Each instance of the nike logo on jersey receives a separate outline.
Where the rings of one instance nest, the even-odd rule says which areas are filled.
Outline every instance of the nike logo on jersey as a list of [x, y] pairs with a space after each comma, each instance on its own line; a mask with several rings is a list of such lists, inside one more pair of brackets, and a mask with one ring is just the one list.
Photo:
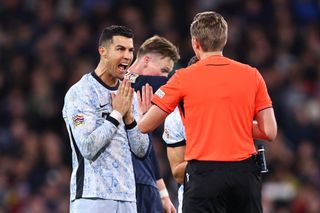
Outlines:
[[109, 104], [100, 104], [100, 106], [99, 104], [100, 108], [102, 108], [107, 105]]

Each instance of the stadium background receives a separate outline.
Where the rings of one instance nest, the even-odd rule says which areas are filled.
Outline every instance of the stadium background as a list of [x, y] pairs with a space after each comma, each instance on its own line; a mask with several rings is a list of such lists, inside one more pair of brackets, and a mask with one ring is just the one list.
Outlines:
[[[320, 131], [320, 28], [320, 2], [315, 0], [195, 0], [134, 0], [55, 0], [0, 0], [0, 212], [21, 213], [68, 212], [70, 170], [71, 172], [69, 142], [61, 113], [64, 95], [67, 89], [85, 73], [92, 71], [98, 60], [97, 43], [99, 34], [104, 27], [111, 24], [123, 24], [133, 28], [135, 35], [135, 45], [137, 49], [144, 39], [155, 34], [163, 35], [178, 46], [182, 57], [176, 68], [184, 66], [193, 54], [190, 43], [189, 26], [194, 15], [198, 12], [206, 10], [214, 10], [222, 14], [229, 24], [229, 40], [223, 55], [257, 67], [266, 80], [272, 98], [279, 127], [277, 139], [273, 144], [266, 144], [269, 172], [263, 179], [263, 201], [265, 213], [320, 213], [320, 169], [319, 165]], [[166, 157], [165, 148], [161, 140], [155, 136], [156, 149], [161, 163], [161, 172], [168, 186], [172, 199], [176, 201], [176, 184], [172, 178]]]

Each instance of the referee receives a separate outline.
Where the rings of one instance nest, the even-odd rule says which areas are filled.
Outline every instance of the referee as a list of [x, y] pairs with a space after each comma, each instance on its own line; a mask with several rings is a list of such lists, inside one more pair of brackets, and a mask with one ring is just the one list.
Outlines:
[[265, 82], [257, 69], [248, 65], [238, 62], [223, 56], [222, 52], [227, 41], [228, 27], [224, 18], [216, 12], [209, 11], [200, 13], [195, 16], [190, 28], [192, 47], [199, 61], [193, 65], [183, 69], [178, 70], [170, 80], [156, 92], [152, 99], [154, 104], [140, 121], [138, 127], [143, 132], [147, 132], [157, 127], [175, 108], [179, 104], [187, 138], [185, 158], [188, 162], [184, 183], [183, 213], [205, 212], [216, 213], [234, 213], [238, 212], [253, 213], [262, 213], [261, 194], [261, 177], [254, 158], [255, 151], [254, 138], [269, 141], [276, 139], [277, 127], [271, 100], [269, 96]]

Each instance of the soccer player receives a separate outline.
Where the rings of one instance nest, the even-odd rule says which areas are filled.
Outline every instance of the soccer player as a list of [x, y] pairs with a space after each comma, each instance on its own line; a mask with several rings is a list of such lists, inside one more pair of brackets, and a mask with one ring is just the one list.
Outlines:
[[143, 132], [148, 132], [156, 127], [181, 103], [181, 112], [186, 134], [186, 143], [185, 158], [188, 162], [184, 180], [183, 213], [206, 212], [218, 213], [222, 212], [231, 213], [242, 211], [248, 213], [262, 213], [261, 194], [261, 178], [259, 169], [255, 161], [254, 155], [256, 151], [253, 138], [272, 141], [276, 138], [277, 127], [271, 100], [269, 96], [265, 82], [257, 69], [248, 65], [238, 62], [223, 56], [222, 52], [227, 41], [228, 29], [227, 23], [221, 15], [212, 11], [197, 13], [190, 27], [192, 48], [200, 62], [186, 68], [178, 70], [170, 80], [156, 92], [152, 99], [154, 104], [142, 118], [137, 126]]
[[185, 170], [187, 163], [188, 162], [184, 160], [185, 152], [186, 140], [184, 127], [181, 118], [178, 107], [176, 107], [174, 111], [170, 114], [166, 118], [164, 126], [163, 139], [167, 146], [167, 154], [171, 169], [173, 175], [177, 183], [181, 184], [178, 190], [178, 200], [179, 204], [178, 209], [178, 213], [182, 213], [182, 208], [183, 192], [184, 188], [183, 185]]
[[[164, 38], [159, 36], [153, 36], [145, 41], [138, 50], [137, 54], [137, 58], [131, 67], [129, 68], [129, 72], [126, 76], [132, 83], [133, 88], [137, 91], [144, 93], [147, 89], [146, 84], [151, 85], [155, 92], [159, 87], [167, 82], [168, 73], [173, 70], [174, 63], [176, 63], [180, 57], [177, 49], [171, 42]], [[133, 163], [135, 175], [137, 203], [138, 213], [161, 213], [165, 212], [172, 213], [176, 212], [175, 208], [171, 201], [164, 182], [160, 175], [159, 167], [155, 152], [151, 143], [148, 155], [142, 159], [133, 155]], [[148, 107], [144, 108], [146, 112]]]
[[66, 95], [63, 110], [63, 116], [69, 133], [72, 151], [72, 158], [73, 168], [70, 186], [70, 212], [80, 213], [89, 212], [100, 213], [104, 212], [113, 213], [136, 213], [135, 183], [131, 155], [132, 153], [141, 159], [146, 155], [149, 144], [148, 134], [143, 134], [138, 130], [136, 121], [139, 117], [137, 109], [138, 105], [137, 98], [130, 84], [127, 80], [120, 81], [124, 76], [128, 67], [131, 63], [133, 58], [133, 35], [132, 30], [124, 26], [113, 25], [104, 29], [99, 40], [99, 47], [100, 61], [94, 71], [85, 75], [69, 89]]

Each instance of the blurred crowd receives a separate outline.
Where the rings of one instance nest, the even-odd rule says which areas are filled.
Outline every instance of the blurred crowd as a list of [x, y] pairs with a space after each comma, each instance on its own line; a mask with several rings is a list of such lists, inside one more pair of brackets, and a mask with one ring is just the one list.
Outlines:
[[[13, 213], [59, 213], [68, 212], [69, 204], [69, 184], [71, 169], [71, 151], [65, 126], [61, 112], [65, 91], [85, 73], [93, 71], [99, 56], [97, 51], [98, 37], [104, 27], [113, 24], [121, 24], [131, 27], [135, 34], [135, 49], [147, 38], [155, 34], [164, 36], [178, 46], [182, 57], [175, 68], [184, 67], [193, 54], [190, 42], [189, 27], [193, 17], [199, 11], [212, 10], [222, 13], [229, 25], [229, 39], [224, 52], [225, 56], [247, 63], [258, 68], [265, 79], [273, 102], [279, 128], [277, 139], [272, 143], [265, 143], [269, 172], [263, 176], [263, 204], [265, 213], [320, 213], [320, 40], [320, 2], [315, 0], [172, 0], [3, 0], [0, 3], [0, 213], [8, 212]], [[172, 199], [176, 200], [176, 185], [171, 175], [164, 144], [160, 138], [161, 130], [154, 134], [154, 142], [161, 165], [161, 172], [168, 186]]]

